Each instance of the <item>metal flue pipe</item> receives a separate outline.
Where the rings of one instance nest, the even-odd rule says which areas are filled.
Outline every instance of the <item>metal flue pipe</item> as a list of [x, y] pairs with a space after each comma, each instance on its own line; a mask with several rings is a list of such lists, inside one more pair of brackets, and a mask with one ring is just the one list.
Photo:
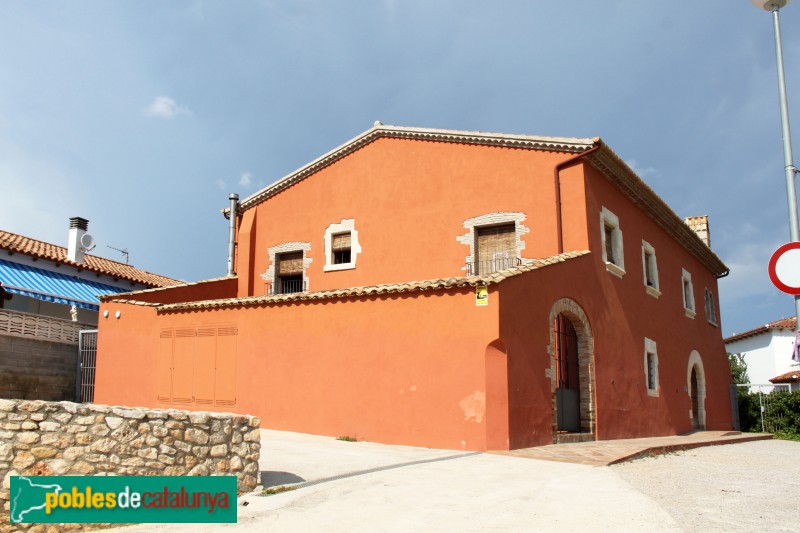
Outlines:
[[229, 214], [229, 235], [228, 250], [227, 273], [228, 276], [234, 276], [235, 235], [236, 217], [239, 196], [235, 193], [231, 193], [229, 196], [230, 203]]

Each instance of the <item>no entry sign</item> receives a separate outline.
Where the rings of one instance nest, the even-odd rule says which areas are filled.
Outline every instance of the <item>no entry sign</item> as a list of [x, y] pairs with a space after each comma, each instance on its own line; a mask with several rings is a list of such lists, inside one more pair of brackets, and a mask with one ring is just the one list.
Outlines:
[[783, 292], [794, 295], [800, 295], [800, 242], [791, 242], [779, 247], [773, 254], [769, 263], [769, 275], [771, 280], [776, 287]]

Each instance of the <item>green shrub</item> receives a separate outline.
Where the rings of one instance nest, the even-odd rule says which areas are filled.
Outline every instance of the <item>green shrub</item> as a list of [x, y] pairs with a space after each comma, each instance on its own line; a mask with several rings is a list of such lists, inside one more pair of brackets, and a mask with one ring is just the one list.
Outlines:
[[[800, 391], [792, 392], [774, 392], [762, 397], [765, 408], [764, 417], [764, 429], [768, 432], [773, 433], [779, 438], [795, 440], [800, 440]], [[760, 413], [760, 401], [758, 393], [751, 393], [740, 389], [738, 399], [741, 431], [746, 432], [762, 432], [762, 427]]]

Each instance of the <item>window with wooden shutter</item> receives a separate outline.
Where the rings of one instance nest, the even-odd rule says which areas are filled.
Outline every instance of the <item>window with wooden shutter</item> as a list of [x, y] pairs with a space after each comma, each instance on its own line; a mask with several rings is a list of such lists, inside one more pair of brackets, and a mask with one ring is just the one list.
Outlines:
[[515, 223], [496, 226], [477, 228], [476, 237], [476, 253], [474, 274], [483, 274], [495, 272], [513, 267], [517, 265], [516, 238], [516, 232]]
[[277, 256], [277, 263], [275, 285], [273, 289], [273, 294], [285, 294], [301, 292], [305, 291], [303, 274], [304, 266], [304, 255], [303, 251], [283, 253]]
[[333, 235], [331, 240], [332, 264], [346, 264], [351, 262], [351, 233], [347, 232]]

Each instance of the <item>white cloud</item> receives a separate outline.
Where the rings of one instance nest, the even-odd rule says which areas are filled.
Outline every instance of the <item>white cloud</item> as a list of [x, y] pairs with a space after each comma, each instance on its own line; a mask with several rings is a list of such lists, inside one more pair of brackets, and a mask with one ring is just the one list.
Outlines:
[[215, 183], [219, 189], [224, 190], [227, 188], [227, 185], [225, 181], [219, 179], [215, 181]]
[[242, 173], [238, 182], [239, 186], [244, 187], [250, 187], [252, 182], [252, 174], [249, 172], [244, 172], [246, 173]]
[[191, 115], [191, 111], [189, 109], [179, 106], [175, 101], [175, 100], [167, 96], [158, 96], [144, 109], [144, 113], [149, 116], [161, 118], [172, 118], [178, 115]]
[[647, 177], [656, 176], [657, 172], [655, 168], [651, 166], [646, 167], [642, 167], [638, 166], [637, 161], [633, 159], [626, 161], [626, 163], [639, 177], [643, 179]]

